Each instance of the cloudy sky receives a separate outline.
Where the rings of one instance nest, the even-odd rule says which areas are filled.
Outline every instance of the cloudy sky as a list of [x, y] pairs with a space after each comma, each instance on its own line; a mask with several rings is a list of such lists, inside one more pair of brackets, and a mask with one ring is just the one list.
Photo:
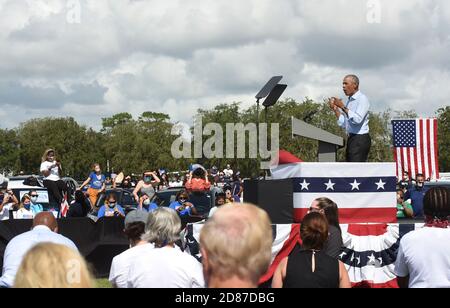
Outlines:
[[190, 122], [198, 108], [208, 108], [222, 102], [243, 101], [245, 107], [254, 103], [254, 95], [271, 76], [281, 74], [289, 86], [284, 96], [300, 100], [306, 96], [319, 100], [334, 95], [341, 95], [341, 78], [348, 73], [358, 74], [362, 82], [361, 88], [370, 98], [373, 110], [382, 111], [389, 107], [396, 109], [414, 109], [423, 116], [431, 116], [440, 106], [449, 105], [450, 82], [450, 1], [444, 0], [164, 0], [0, 0], [0, 128], [12, 128], [31, 118], [46, 116], [73, 116], [81, 123], [99, 129], [102, 118], [120, 112], [129, 112], [136, 116], [146, 110], [169, 113], [173, 120]]

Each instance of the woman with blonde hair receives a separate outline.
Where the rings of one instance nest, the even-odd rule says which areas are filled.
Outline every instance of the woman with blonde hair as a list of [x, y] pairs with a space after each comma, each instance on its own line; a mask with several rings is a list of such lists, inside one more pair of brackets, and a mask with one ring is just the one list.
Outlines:
[[15, 279], [14, 288], [92, 288], [94, 285], [92, 276], [84, 259], [79, 253], [70, 248], [63, 245], [48, 243], [42, 243], [33, 247], [25, 256], [20, 266]]
[[42, 157], [42, 162], [40, 168], [40, 170], [44, 177], [43, 184], [47, 189], [49, 193], [50, 201], [56, 202], [58, 211], [59, 211], [61, 204], [64, 200], [64, 194], [67, 193], [67, 186], [64, 181], [62, 181], [60, 176], [62, 172], [61, 162], [56, 158], [55, 154], [55, 150], [51, 149], [47, 149], [44, 153]]
[[31, 197], [27, 194], [25, 194], [21, 199], [21, 200], [18, 211], [17, 210], [15, 219], [33, 219], [34, 216], [32, 211], [31, 208]]

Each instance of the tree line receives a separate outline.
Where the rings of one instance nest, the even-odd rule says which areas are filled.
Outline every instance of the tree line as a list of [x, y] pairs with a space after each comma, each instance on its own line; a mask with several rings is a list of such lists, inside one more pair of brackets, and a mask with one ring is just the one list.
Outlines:
[[[111, 171], [139, 174], [145, 170], [161, 168], [171, 171], [186, 170], [190, 163], [200, 163], [208, 167], [216, 166], [222, 169], [228, 162], [236, 170], [240, 170], [243, 176], [253, 176], [259, 173], [255, 159], [199, 158], [195, 159], [191, 158], [173, 159], [171, 152], [172, 143], [179, 137], [171, 134], [173, 126], [179, 124], [172, 121], [167, 114], [148, 111], [136, 118], [128, 113], [121, 113], [102, 119], [102, 129], [97, 131], [80, 124], [72, 117], [58, 118], [42, 118], [30, 120], [13, 129], [0, 129], [0, 172], [34, 174], [38, 174], [42, 154], [46, 148], [54, 148], [61, 160], [65, 175], [83, 180], [89, 173], [92, 163], [99, 162], [105, 172], [108, 161]], [[211, 123], [219, 123], [225, 132], [225, 123], [255, 123], [258, 119], [263, 122], [280, 124], [280, 148], [288, 151], [306, 161], [316, 161], [318, 147], [317, 142], [303, 138], [291, 138], [291, 117], [297, 118], [337, 135], [344, 137], [344, 131], [338, 127], [335, 117], [325, 102], [315, 102], [307, 98], [299, 103], [292, 99], [287, 99], [279, 102], [268, 111], [266, 119], [264, 112], [257, 114], [256, 106], [244, 109], [240, 103], [219, 104], [210, 109], [199, 109], [198, 114], [202, 116], [202, 126]], [[387, 110], [383, 112], [370, 112], [370, 127], [372, 139], [372, 146], [369, 158], [370, 162], [388, 162], [393, 161], [391, 118], [417, 118], [415, 111], [399, 111]], [[450, 171], [450, 107], [446, 106], [435, 112], [439, 122], [439, 151], [441, 171]], [[338, 151], [338, 161], [344, 161], [345, 149]], [[203, 136], [203, 141], [207, 140], [209, 136]]]

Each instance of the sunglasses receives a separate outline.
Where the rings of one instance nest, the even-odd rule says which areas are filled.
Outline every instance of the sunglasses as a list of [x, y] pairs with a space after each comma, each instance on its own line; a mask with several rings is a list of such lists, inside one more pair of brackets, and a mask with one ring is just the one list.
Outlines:
[[40, 195], [30, 195], [30, 197], [38, 197]]

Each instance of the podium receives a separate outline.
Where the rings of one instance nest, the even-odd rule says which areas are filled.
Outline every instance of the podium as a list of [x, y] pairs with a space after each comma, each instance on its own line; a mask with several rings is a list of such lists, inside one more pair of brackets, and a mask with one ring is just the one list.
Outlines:
[[337, 156], [337, 151], [339, 148], [344, 146], [344, 139], [341, 137], [330, 133], [326, 131], [309, 124], [294, 117], [292, 117], [292, 138], [297, 136], [319, 141], [318, 158], [318, 162], [336, 162]]

